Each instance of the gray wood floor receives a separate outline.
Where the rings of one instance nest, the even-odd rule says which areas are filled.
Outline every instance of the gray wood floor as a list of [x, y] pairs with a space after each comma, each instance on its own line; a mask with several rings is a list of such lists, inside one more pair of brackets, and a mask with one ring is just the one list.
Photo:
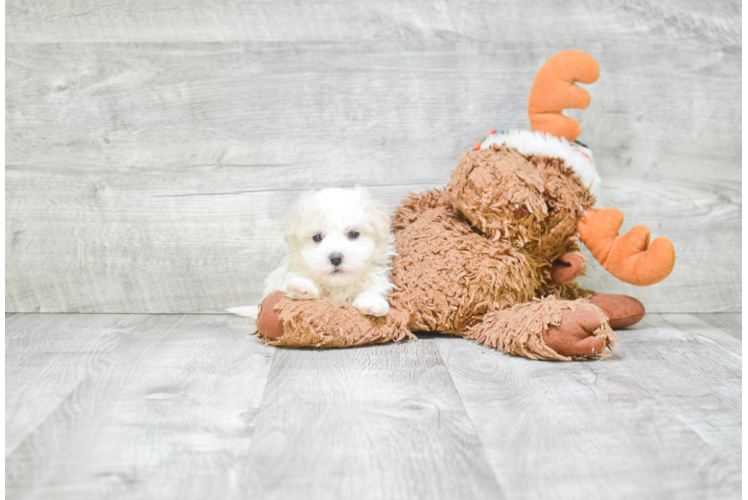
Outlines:
[[495, 498], [518, 499], [569, 498], [739, 498], [741, 490], [741, 314], [649, 314], [638, 326], [619, 332], [618, 348], [609, 357], [593, 362], [553, 363], [510, 357], [461, 338], [432, 335], [418, 341], [342, 350], [279, 349], [267, 346], [246, 333], [254, 329], [251, 321], [224, 315], [6, 314], [6, 494], [8, 498], [326, 498]]

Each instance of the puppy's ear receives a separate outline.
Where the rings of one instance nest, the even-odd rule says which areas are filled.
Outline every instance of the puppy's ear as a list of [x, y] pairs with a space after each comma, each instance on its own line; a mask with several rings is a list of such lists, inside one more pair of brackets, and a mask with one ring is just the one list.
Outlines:
[[369, 219], [375, 233], [381, 238], [385, 238], [390, 234], [391, 228], [391, 219], [386, 206], [381, 202], [372, 200], [369, 206]]
[[284, 235], [284, 240], [288, 242], [296, 238], [296, 234], [298, 230], [301, 223], [301, 211], [298, 203], [291, 208], [289, 213], [288, 220], [286, 228]]

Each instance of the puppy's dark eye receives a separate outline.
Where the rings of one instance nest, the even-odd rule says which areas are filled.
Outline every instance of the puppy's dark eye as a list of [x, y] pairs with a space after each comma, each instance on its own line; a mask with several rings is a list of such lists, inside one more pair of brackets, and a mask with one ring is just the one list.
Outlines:
[[313, 241], [317, 242], [318, 243], [322, 241], [323, 237], [321, 234], [317, 234], [313, 236]]
[[355, 239], [359, 236], [359, 232], [354, 231], [350, 231], [348, 234], [348, 237], [351, 239]]
[[553, 208], [548, 202], [546, 202], [547, 212], [548, 213], [550, 214], [552, 212]]

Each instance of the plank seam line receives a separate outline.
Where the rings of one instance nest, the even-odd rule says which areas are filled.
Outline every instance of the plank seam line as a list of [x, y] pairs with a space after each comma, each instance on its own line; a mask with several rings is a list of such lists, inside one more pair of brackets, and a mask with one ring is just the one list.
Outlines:
[[439, 357], [439, 359], [445, 368], [453, 387], [459, 398], [460, 403], [465, 415], [470, 423], [473, 432], [480, 446], [482, 454], [491, 471], [503, 497], [506, 497], [505, 491], [489, 457], [483, 441], [477, 430], [473, 421], [468, 412], [462, 399], [462, 396], [455, 383], [449, 367], [443, 358], [439, 344], [434, 337], [430, 339], [423, 339], [420, 341], [431, 340], [434, 344], [436, 348], [436, 352]]
[[[661, 319], [671, 326], [675, 330], [690, 338], [695, 338], [697, 337], [703, 341], [715, 345], [742, 360], [742, 352], [736, 352], [718, 342], [703, 335], [700, 335], [689, 332], [682, 329], [677, 326], [666, 317], [666, 315], [662, 315]], [[742, 340], [738, 340], [728, 333], [718, 327], [707, 324], [707, 326], [727, 336], [732, 339], [741, 343], [741, 349], [742, 347]], [[687, 314], [696, 317], [698, 320], [698, 314], [686, 313], [675, 313], [678, 314]]]
[[[275, 189], [253, 190], [245, 190], [229, 192], [205, 193], [170, 194], [162, 195], [153, 195], [154, 198], [167, 197], [181, 197], [204, 196], [233, 195], [251, 193], [262, 193], [285, 192], [301, 192], [308, 191], [316, 188], [295, 188], [291, 189]], [[428, 182], [418, 183], [390, 184], [380, 184], [376, 185], [372, 184], [362, 184], [363, 186], [368, 188], [389, 187], [425, 186], [429, 186], [433, 184], [437, 184], [440, 181], [435, 181], [432, 183]], [[340, 186], [333, 186], [331, 187], [350, 188], [356, 187], [355, 185], [344, 185]]]
[[[257, 418], [261, 411], [262, 411], [267, 394], [267, 387], [273, 372], [273, 368], [276, 363], [276, 355], [278, 352], [279, 347], [275, 347], [272, 349], [270, 365], [267, 370], [267, 375], [264, 382], [260, 399], [252, 424], [256, 432], [257, 428]], [[246, 451], [248, 452], [252, 450], [257, 446], [258, 439], [251, 439]], [[266, 345], [266, 343], [260, 340], [260, 342]], [[247, 336], [251, 336], [251, 334], [247, 334]]]
[[122, 344], [130, 333], [135, 330], [146, 321], [148, 315], [142, 315], [141, 320], [135, 323], [124, 334], [121, 330], [116, 333], [117, 339], [116, 345], [103, 356], [100, 361], [90, 368], [90, 370], [81, 378], [70, 389], [60, 400], [54, 407], [50, 409], [41, 421], [30, 431], [26, 435], [11, 451], [6, 450], [6, 460], [17, 452], [25, 442], [34, 436], [53, 414], [55, 414], [62, 405], [68, 401], [84, 382], [90, 379], [96, 374], [96, 370], [108, 361]]

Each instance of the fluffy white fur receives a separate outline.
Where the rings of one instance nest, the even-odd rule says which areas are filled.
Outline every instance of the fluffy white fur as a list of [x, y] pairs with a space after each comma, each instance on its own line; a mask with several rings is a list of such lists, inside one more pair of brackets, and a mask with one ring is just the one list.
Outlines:
[[596, 168], [591, 150], [570, 142], [565, 139], [556, 137], [542, 132], [535, 132], [528, 130], [510, 130], [490, 135], [481, 142], [481, 149], [485, 149], [493, 144], [503, 144], [515, 148], [522, 154], [532, 154], [562, 158], [568, 166], [572, 168], [583, 184], [597, 199], [596, 206], [601, 206], [602, 181]]
[[[264, 297], [278, 290], [295, 299], [330, 298], [340, 303], [350, 303], [365, 315], [384, 316], [390, 311], [386, 297], [393, 287], [390, 281], [390, 262], [395, 253], [390, 217], [384, 205], [374, 199], [364, 187], [349, 188], [332, 188], [320, 189], [303, 194], [292, 209], [285, 235], [287, 253], [282, 263], [265, 281]], [[226, 309], [231, 313], [257, 319], [258, 306], [241, 306]]]

